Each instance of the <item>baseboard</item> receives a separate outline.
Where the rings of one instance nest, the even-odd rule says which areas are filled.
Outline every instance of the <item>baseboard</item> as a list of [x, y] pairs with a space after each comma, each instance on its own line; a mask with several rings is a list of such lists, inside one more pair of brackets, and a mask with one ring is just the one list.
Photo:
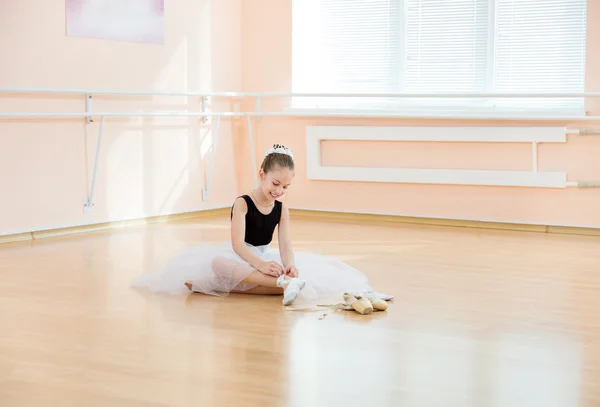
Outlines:
[[[384, 214], [376, 214], [290, 208], [290, 216], [297, 218], [331, 222], [376, 225], [395, 225], [407, 224], [466, 228], [511, 231], [590, 236], [600, 236], [600, 228], [593, 228], [541, 225], [514, 223], [419, 217]], [[91, 232], [183, 220], [210, 217], [225, 216], [229, 215], [230, 207], [225, 207], [184, 213], [127, 220], [36, 231], [0, 236], [0, 244], [48, 238], [74, 234]]]
[[548, 226], [547, 233], [562, 234], [578, 235], [591, 236], [600, 236], [600, 228], [584, 228], [578, 227], [556, 226]]
[[32, 234], [30, 233], [19, 233], [17, 234], [13, 234], [0, 236], [0, 244], [7, 243], [22, 241], [32, 240]]
[[318, 220], [342, 223], [392, 225], [408, 224], [465, 228], [512, 231], [576, 235], [593, 236], [600, 236], [600, 228], [588, 228], [580, 227], [558, 226], [501, 222], [467, 220], [455, 219], [433, 218], [383, 214], [376, 214], [303, 209], [298, 209], [290, 208], [290, 216], [298, 218]]
[[42, 239], [80, 233], [85, 233], [144, 225], [159, 223], [172, 222], [182, 220], [207, 217], [225, 216], [229, 214], [230, 207], [224, 207], [222, 208], [210, 209], [176, 214], [156, 216], [128, 220], [108, 222], [70, 227], [65, 227], [21, 233], [0, 236], [0, 244], [23, 241]]

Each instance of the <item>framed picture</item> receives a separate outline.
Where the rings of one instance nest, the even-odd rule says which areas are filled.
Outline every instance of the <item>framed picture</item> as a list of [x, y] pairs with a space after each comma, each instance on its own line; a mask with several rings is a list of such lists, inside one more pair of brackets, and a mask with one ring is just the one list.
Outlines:
[[156, 44], [164, 44], [164, 0], [66, 0], [66, 31], [68, 36], [82, 37]]

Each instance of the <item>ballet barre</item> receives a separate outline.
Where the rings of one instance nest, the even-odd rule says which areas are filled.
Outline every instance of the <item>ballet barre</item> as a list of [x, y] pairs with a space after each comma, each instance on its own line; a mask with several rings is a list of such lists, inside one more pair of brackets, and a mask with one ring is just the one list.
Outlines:
[[241, 97], [365, 97], [408, 98], [567, 98], [600, 97], [600, 92], [554, 92], [542, 93], [538, 92], [524, 93], [457, 92], [431, 93], [356, 93], [340, 92], [336, 93], [302, 92], [202, 92], [180, 91], [166, 91], [152, 90], [148, 91], [136, 90], [118, 90], [71, 88], [48, 88], [26, 87], [12, 87], [0, 86], [0, 93], [36, 93], [59, 94], [99, 95], [146, 96], [176, 96]]
[[313, 111], [307, 112], [297, 111], [275, 112], [230, 112], [225, 111], [221, 112], [0, 112], [0, 118], [81, 118], [104, 117], [150, 117], [154, 116], [159, 117], [266, 117], [315, 117], [322, 118], [326, 117], [335, 118], [375, 118], [398, 119], [426, 119], [437, 120], [441, 119], [454, 120], [494, 120], [517, 121], [544, 121], [549, 122], [553, 121], [570, 122], [591, 122], [600, 121], [600, 116], [520, 116], [498, 115], [470, 115], [448, 114], [416, 114], [378, 113], [361, 111], [353, 112], [323, 112]]
[[[585, 98], [600, 97], [600, 92], [510, 93], [304, 93], [282, 92], [209, 92], [117, 90], [64, 88], [0, 87], [0, 93], [9, 94], [68, 94], [85, 96], [85, 112], [0, 112], [0, 119], [42, 118], [47, 119], [83, 118], [89, 124], [96, 118], [100, 118], [100, 123], [90, 192], [85, 200], [84, 213], [93, 211], [99, 160], [106, 118], [133, 117], [179, 117], [198, 118], [207, 124], [210, 117], [215, 119], [208, 175], [205, 186], [202, 191], [203, 200], [209, 200], [213, 181], [216, 151], [218, 144], [221, 118], [246, 118], [247, 122], [252, 164], [255, 174], [257, 169], [255, 140], [252, 119], [257, 121], [262, 117], [348, 118], [450, 120], [552, 122], [582, 122], [591, 123], [600, 121], [600, 116], [568, 115], [554, 116], [550, 115], [494, 114], [484, 111], [476, 114], [452, 113], [434, 113], [423, 107], [424, 113], [402, 113], [391, 110], [353, 110], [309, 109], [292, 109], [281, 111], [261, 111], [261, 98], [300, 98], [304, 97], [319, 98], [431, 98], [451, 99], [459, 98]], [[92, 95], [145, 96], [180, 96], [201, 98], [202, 111], [92, 111]], [[209, 111], [209, 98], [255, 98], [254, 111]], [[570, 128], [565, 130], [566, 134], [591, 135], [600, 135], [600, 129], [586, 128]], [[600, 182], [584, 181], [564, 182], [564, 187], [595, 188], [600, 187]], [[537, 172], [537, 141], [532, 141], [533, 173]]]

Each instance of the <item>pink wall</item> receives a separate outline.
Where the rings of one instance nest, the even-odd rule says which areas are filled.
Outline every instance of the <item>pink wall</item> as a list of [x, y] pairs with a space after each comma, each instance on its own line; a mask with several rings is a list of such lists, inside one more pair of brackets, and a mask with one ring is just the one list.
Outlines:
[[[261, 152], [275, 142], [287, 144], [295, 151], [299, 166], [295, 182], [288, 195], [288, 205], [299, 208], [399, 214], [416, 216], [531, 223], [535, 224], [600, 227], [600, 189], [552, 189], [398, 184], [384, 184], [307, 181], [305, 174], [305, 127], [310, 124], [333, 125], [444, 125], [443, 121], [362, 120], [358, 119], [306, 119], [264, 118], [256, 127], [259, 161]], [[413, 166], [418, 168], [455, 167], [485, 169], [529, 169], [531, 164], [531, 147], [518, 145], [450, 144], [337, 142], [323, 144], [325, 163], [339, 165]], [[291, 91], [291, 21], [291, 0], [254, 0], [243, 2], [242, 25], [242, 85], [244, 91]], [[567, 171], [569, 180], [600, 181], [600, 137], [570, 136], [567, 144], [559, 145], [541, 144], [539, 148], [539, 171]], [[600, 47], [600, 4], [596, 1], [589, 1], [588, 40], [587, 91], [600, 91], [600, 58], [597, 51]], [[592, 114], [600, 114], [598, 100], [587, 105]], [[500, 154], [501, 159], [489, 160], [492, 152]], [[478, 121], [464, 124], [485, 125], [495, 124]], [[281, 108], [281, 102], [274, 101], [274, 108]], [[241, 179], [242, 185], [249, 185], [247, 179]]]
[[[90, 214], [83, 213], [83, 201], [90, 187], [99, 123], [84, 124], [81, 119], [47, 120], [0, 120], [0, 234], [12, 233], [188, 211], [229, 205], [238, 188], [235, 168], [230, 159], [236, 127], [230, 120], [222, 120], [213, 193], [209, 201], [203, 201], [201, 193], [208, 164], [211, 130], [195, 118], [133, 118], [107, 119], [100, 159], [95, 210]], [[165, 15], [165, 45], [160, 45], [71, 37], [65, 36], [65, 0], [23, 0], [0, 3], [0, 86], [52, 87], [140, 90], [234, 91], [241, 89], [241, 0], [183, 0], [169, 3]], [[93, 98], [93, 110], [179, 109], [200, 110], [199, 98], [171, 97], [98, 97]], [[29, 95], [0, 95], [0, 111], [84, 111], [84, 100], [81, 96]]]
[[[79, 119], [45, 120], [0, 120], [0, 234], [20, 232], [228, 206], [235, 196], [253, 185], [246, 120], [222, 120], [213, 192], [209, 201], [201, 200], [210, 155], [211, 127], [191, 118], [108, 118], [101, 152], [95, 211], [83, 213], [83, 201], [89, 192], [99, 123], [85, 124]], [[0, 65], [0, 86], [61, 87], [115, 89], [214, 91], [291, 91], [291, 0], [185, 0], [169, 3], [165, 13], [165, 45], [158, 45], [69, 37], [65, 36], [65, 0], [27, 0], [0, 3], [0, 50], [4, 63]], [[297, 179], [287, 198], [292, 207], [420, 216], [600, 227], [600, 189], [568, 190], [326, 182], [309, 182], [305, 175], [305, 125], [313, 124], [432, 125], [423, 121], [264, 118], [255, 125], [258, 163], [271, 143], [282, 142], [295, 149], [298, 164]], [[481, 168], [525, 169], [530, 166], [529, 148], [517, 145], [465, 145], [406, 143], [357, 143], [324, 143], [324, 160], [341, 165], [400, 165]], [[570, 180], [600, 180], [600, 138], [571, 136], [567, 145], [540, 145], [539, 170], [567, 170]], [[84, 97], [0, 94], [0, 111], [84, 110]], [[169, 97], [94, 97], [94, 110], [108, 110], [200, 108], [198, 98]], [[600, 4], [594, 0], [589, 7], [587, 90], [600, 90], [599, 57], [600, 35]], [[254, 107], [249, 101], [241, 105], [215, 102], [215, 111]], [[262, 101], [264, 110], [282, 109], [282, 100]], [[600, 115], [600, 100], [589, 103], [590, 112]], [[490, 159], [492, 152], [501, 153], [501, 159]]]

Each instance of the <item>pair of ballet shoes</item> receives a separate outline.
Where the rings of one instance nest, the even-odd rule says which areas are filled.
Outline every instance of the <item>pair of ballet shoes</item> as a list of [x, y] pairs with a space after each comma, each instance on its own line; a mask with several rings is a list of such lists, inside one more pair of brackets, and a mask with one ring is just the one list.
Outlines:
[[342, 304], [342, 309], [347, 310], [354, 310], [359, 313], [363, 315], [367, 315], [375, 311], [383, 311], [387, 310], [388, 305], [386, 301], [382, 299], [374, 297], [373, 298], [369, 298], [359, 293], [344, 293], [344, 298], [345, 304]]

